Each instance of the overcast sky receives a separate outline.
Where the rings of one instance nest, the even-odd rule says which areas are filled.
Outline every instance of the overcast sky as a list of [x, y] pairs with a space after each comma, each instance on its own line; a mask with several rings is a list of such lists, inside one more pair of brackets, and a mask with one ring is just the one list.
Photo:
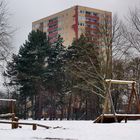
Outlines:
[[4, 0], [6, 1], [8, 5], [9, 13], [11, 14], [10, 21], [11, 26], [16, 29], [15, 36], [14, 35], [13, 45], [15, 48], [19, 48], [19, 46], [23, 44], [27, 38], [28, 34], [31, 30], [32, 24], [32, 22], [39, 19], [50, 15], [51, 14], [55, 13], [73, 6], [76, 5], [88, 6], [89, 7], [96, 8], [104, 10], [111, 11], [114, 15], [114, 13], [118, 13], [118, 15], [122, 17], [128, 13], [129, 8], [133, 8], [140, 5], [140, 0]]

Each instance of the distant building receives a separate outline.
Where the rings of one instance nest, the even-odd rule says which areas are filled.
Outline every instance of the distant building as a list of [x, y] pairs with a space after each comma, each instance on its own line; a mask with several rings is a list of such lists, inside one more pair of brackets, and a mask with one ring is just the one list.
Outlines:
[[71, 44], [74, 38], [75, 39], [79, 38], [82, 33], [85, 34], [89, 35], [95, 38], [94, 40], [98, 43], [99, 43], [99, 39], [98, 30], [100, 23], [106, 22], [104, 21], [106, 20], [110, 27], [110, 34], [111, 36], [112, 17], [112, 13], [110, 12], [105, 11], [92, 8], [85, 7], [81, 6], [75, 6], [70, 8], [52, 15], [33, 22], [32, 25], [32, 29], [35, 30], [39, 29], [40, 30], [44, 32], [49, 36], [51, 44], [55, 42], [58, 35], [59, 33], [64, 40], [64, 45], [67, 46], [71, 45]]

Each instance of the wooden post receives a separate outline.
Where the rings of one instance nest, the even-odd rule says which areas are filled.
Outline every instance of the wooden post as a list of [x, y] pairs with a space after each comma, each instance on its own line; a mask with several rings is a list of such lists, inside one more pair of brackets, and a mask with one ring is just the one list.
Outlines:
[[31, 129], [36, 130], [37, 129], [37, 125], [35, 124], [33, 124], [33, 128]]
[[14, 112], [12, 115], [12, 124], [11, 125], [12, 129], [14, 129], [18, 128], [18, 120], [19, 120], [17, 116], [16, 118]]
[[11, 103], [9, 103], [10, 107], [9, 105], [10, 110], [10, 113], [14, 113], [15, 111], [15, 104], [13, 100], [8, 101]]
[[11, 101], [11, 108], [13, 114], [15, 112], [14, 103], [15, 102]]
[[125, 123], [127, 123], [128, 118], [126, 116], [125, 119]]
[[133, 90], [135, 97], [137, 106], [138, 112], [139, 114], [140, 112], [140, 103], [138, 95], [135, 88], [135, 84], [133, 84]]
[[136, 92], [135, 85], [135, 83], [132, 83], [132, 87], [131, 94], [129, 98], [128, 104], [127, 113], [129, 113], [131, 109], [132, 101], [132, 100], [135, 96], [136, 102], [136, 106], [138, 110], [138, 113], [140, 113], [140, 105], [139, 98]]
[[101, 124], [103, 122], [104, 118], [104, 114], [107, 113], [111, 112], [112, 109], [112, 111], [114, 116], [115, 122], [118, 122], [118, 120], [116, 116], [115, 108], [113, 102], [110, 89], [111, 87], [111, 81], [108, 81], [107, 84], [107, 89], [106, 94], [108, 95], [106, 95], [104, 107], [102, 116], [101, 120]]
[[112, 109], [115, 121], [116, 122], [118, 122], [118, 119], [117, 119], [114, 105], [112, 98], [110, 89], [111, 87], [111, 82], [109, 82], [109, 88], [108, 92], [111, 105], [111, 109]]
[[11, 127], [13, 129], [15, 129], [15, 124], [16, 123], [12, 122]]

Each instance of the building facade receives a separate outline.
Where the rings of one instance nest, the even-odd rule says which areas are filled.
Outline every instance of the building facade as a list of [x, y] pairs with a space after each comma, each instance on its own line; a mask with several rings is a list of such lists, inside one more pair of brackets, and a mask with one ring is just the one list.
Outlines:
[[92, 36], [97, 43], [99, 43], [99, 33], [98, 35], [100, 24], [105, 24], [105, 22], [106, 20], [109, 25], [110, 33], [111, 36], [112, 17], [112, 13], [110, 12], [105, 11], [87, 7], [79, 6], [75, 6], [60, 12], [52, 15], [33, 22], [32, 25], [32, 30], [40, 30], [44, 32], [48, 35], [49, 38], [51, 43], [53, 43], [57, 40], [58, 34], [59, 36], [60, 34], [64, 41], [64, 46], [70, 46], [73, 41], [73, 39], [78, 39], [82, 33], [85, 34]]

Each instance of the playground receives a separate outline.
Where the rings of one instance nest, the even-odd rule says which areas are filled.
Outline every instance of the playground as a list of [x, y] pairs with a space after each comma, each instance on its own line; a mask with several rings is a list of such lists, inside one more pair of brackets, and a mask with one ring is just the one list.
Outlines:
[[[140, 118], [140, 106], [139, 99], [138, 95], [136, 91], [135, 81], [130, 81], [114, 80], [108, 79], [105, 81], [107, 84], [107, 89], [106, 96], [103, 107], [103, 111], [101, 115], [97, 117], [93, 122], [93, 120], [89, 121], [62, 121], [56, 120], [58, 121], [40, 120], [40, 121], [29, 119], [31, 120], [19, 120], [16, 116], [15, 108], [15, 104], [16, 100], [14, 99], [0, 99], [1, 102], [8, 102], [9, 104], [9, 112], [5, 114], [0, 114], [0, 118], [2, 118], [0, 121], [0, 135], [1, 139], [9, 140], [34, 140], [32, 139], [41, 140], [45, 139], [50, 140], [87, 140], [85, 139], [91, 140], [95, 139], [102, 140], [102, 139], [107, 140], [112, 140], [112, 138], [115, 140], [123, 140], [125, 139], [130, 140], [132, 139], [139, 140]], [[125, 113], [120, 114], [116, 113], [116, 112], [114, 108], [114, 104], [112, 99], [111, 86], [113, 84], [131, 84], [131, 92], [128, 101], [127, 107], [125, 111]], [[137, 113], [133, 114], [131, 114], [131, 108], [134, 104], [137, 109]], [[5, 118], [10, 118], [8, 119], [3, 119]], [[107, 124], [102, 124], [105, 123]], [[37, 131], [32, 131], [35, 130]]]

